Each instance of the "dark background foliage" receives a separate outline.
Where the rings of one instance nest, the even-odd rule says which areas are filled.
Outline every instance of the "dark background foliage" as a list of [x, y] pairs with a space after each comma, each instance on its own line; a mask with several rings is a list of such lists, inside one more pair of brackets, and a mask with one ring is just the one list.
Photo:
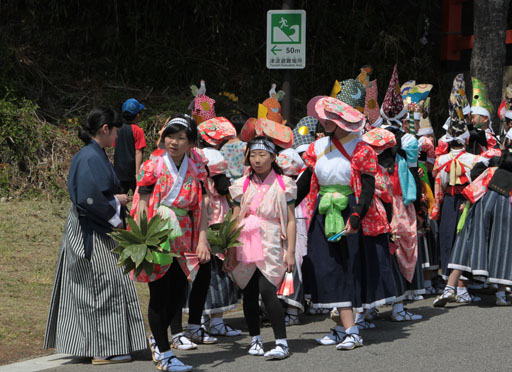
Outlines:
[[[258, 103], [266, 99], [272, 82], [282, 87], [283, 71], [266, 69], [266, 17], [268, 9], [280, 9], [283, 1], [261, 0], [46, 0], [0, 0], [0, 183], [0, 194], [22, 193], [28, 189], [45, 190], [52, 194], [62, 194], [69, 160], [80, 145], [75, 138], [78, 125], [94, 105], [101, 104], [118, 108], [126, 98], [135, 97], [146, 105], [141, 126], [145, 131], [151, 147], [162, 122], [168, 116], [185, 111], [192, 98], [189, 86], [205, 79], [208, 95], [216, 100], [216, 115], [229, 117], [241, 113], [244, 117], [256, 116]], [[438, 137], [443, 134], [439, 130], [447, 115], [447, 101], [454, 76], [459, 72], [466, 72], [466, 88], [469, 95], [469, 51], [463, 52], [461, 62], [449, 64], [440, 62], [442, 10], [442, 0], [295, 0], [295, 8], [307, 10], [307, 67], [293, 72], [291, 125], [306, 115], [306, 104], [311, 97], [330, 93], [334, 81], [355, 78], [363, 65], [372, 65], [374, 69], [371, 79], [378, 79], [380, 103], [386, 90], [394, 64], [398, 65], [400, 83], [413, 79], [418, 83], [432, 83], [434, 87], [431, 93], [431, 120]], [[463, 3], [463, 34], [472, 34], [472, 1]], [[512, 27], [510, 12], [508, 29]], [[509, 46], [507, 60], [512, 57]]]
[[[272, 82], [281, 83], [282, 72], [265, 68], [266, 14], [269, 9], [281, 9], [281, 1], [132, 0], [50, 1], [13, 0], [0, 2], [3, 24], [0, 28], [2, 60], [6, 61], [0, 75], [2, 84], [37, 102], [46, 118], [55, 120], [100, 101], [119, 105], [117, 93], [129, 94], [126, 88], [139, 89], [131, 94], [143, 98], [164, 101], [169, 97], [190, 100], [189, 85], [206, 79], [208, 92], [212, 96], [221, 91], [234, 92], [239, 98], [239, 106], [249, 114], [254, 114], [258, 103], [264, 100]], [[441, 82], [439, 59], [440, 2], [427, 0], [413, 1], [368, 0], [348, 1], [319, 0], [315, 1], [296, 1], [294, 5], [307, 11], [307, 68], [294, 73], [293, 123], [305, 115], [305, 105], [311, 96], [329, 93], [335, 79], [341, 80], [357, 76], [362, 65], [373, 65], [382, 99], [394, 64], [398, 64], [400, 81], [415, 79], [419, 82], [429, 82], [435, 84], [434, 101]], [[428, 41], [424, 46], [419, 40], [425, 36]], [[93, 94], [101, 89], [104, 94]]]

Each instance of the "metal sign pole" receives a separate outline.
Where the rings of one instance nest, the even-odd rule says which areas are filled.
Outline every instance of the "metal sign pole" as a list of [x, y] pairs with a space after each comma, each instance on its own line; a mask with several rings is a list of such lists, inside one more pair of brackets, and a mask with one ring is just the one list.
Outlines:
[[[291, 106], [292, 98], [292, 89], [293, 75], [291, 69], [287, 69], [283, 71], [283, 79], [282, 88], [285, 93], [285, 95], [282, 102], [281, 101], [282, 107], [282, 114], [283, 118], [287, 120], [287, 122], [291, 124], [291, 118], [292, 110]], [[283, 0], [282, 10], [287, 10], [294, 9], [294, 0]]]

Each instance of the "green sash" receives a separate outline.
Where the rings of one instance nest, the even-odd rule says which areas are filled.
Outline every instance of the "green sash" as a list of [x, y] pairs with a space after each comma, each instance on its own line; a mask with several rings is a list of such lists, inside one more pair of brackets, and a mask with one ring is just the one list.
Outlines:
[[[325, 215], [325, 233], [328, 239], [329, 238], [340, 232], [345, 228], [345, 224], [341, 212], [348, 207], [348, 196], [354, 193], [353, 192], [349, 185], [330, 185], [328, 186], [320, 186], [320, 192], [321, 198], [318, 207], [318, 212]], [[335, 241], [339, 241], [341, 237], [340, 238]]]

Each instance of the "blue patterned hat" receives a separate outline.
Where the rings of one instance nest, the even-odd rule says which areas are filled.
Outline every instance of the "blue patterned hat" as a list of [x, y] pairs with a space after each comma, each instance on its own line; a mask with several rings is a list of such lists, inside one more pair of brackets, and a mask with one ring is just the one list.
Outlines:
[[298, 152], [302, 152], [306, 151], [310, 144], [315, 141], [316, 137], [316, 128], [319, 120], [311, 116], [306, 116], [300, 120], [297, 124], [295, 128], [292, 132], [293, 136], [293, 148]]

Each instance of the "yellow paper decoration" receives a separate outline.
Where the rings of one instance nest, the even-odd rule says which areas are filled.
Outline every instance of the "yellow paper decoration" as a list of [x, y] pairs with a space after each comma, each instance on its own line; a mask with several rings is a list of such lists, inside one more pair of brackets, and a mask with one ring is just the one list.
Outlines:
[[340, 83], [336, 80], [332, 89], [330, 96], [334, 98], [336, 98], [337, 94], [341, 91], [341, 87]]
[[267, 118], [268, 110], [266, 107], [261, 104], [258, 104], [258, 113], [257, 117], [260, 118]]

